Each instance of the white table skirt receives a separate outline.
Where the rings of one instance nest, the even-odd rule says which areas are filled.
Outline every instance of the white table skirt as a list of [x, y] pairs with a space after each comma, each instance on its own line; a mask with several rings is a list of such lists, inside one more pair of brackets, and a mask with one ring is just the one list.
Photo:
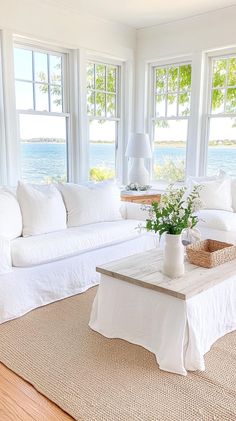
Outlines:
[[154, 353], [160, 369], [186, 376], [188, 370], [205, 370], [204, 354], [209, 351], [213, 343], [222, 336], [236, 329], [236, 275], [186, 301], [152, 290], [131, 284], [102, 274], [101, 282], [93, 304], [89, 326], [94, 330], [109, 338], [120, 338], [141, 346]]

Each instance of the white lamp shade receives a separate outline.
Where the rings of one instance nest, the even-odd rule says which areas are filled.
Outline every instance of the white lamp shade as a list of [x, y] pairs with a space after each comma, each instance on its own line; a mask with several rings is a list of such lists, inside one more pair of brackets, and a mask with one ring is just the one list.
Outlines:
[[152, 157], [152, 153], [150, 145], [149, 137], [147, 134], [139, 133], [135, 133], [131, 135], [127, 146], [125, 155], [128, 157], [137, 158], [150, 158]]

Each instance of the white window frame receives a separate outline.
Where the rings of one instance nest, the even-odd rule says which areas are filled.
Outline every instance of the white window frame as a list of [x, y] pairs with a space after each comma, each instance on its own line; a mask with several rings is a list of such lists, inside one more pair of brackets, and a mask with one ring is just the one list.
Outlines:
[[[90, 143], [89, 134], [89, 126], [91, 121], [95, 120], [100, 121], [98, 120], [114, 121], [116, 122], [115, 145], [115, 178], [121, 181], [124, 179], [124, 146], [122, 142], [123, 124], [123, 109], [122, 100], [124, 95], [123, 88], [124, 62], [111, 58], [108, 56], [97, 56], [92, 54], [88, 54], [86, 62], [86, 75], [87, 73], [87, 65], [92, 63], [93, 64], [102, 64], [108, 66], [117, 66], [116, 90], [116, 117], [107, 117], [91, 116], [87, 114], [87, 119], [88, 123], [87, 132], [88, 136], [87, 141], [87, 155], [88, 159], [87, 174], [87, 178], [89, 178], [90, 163], [89, 148], [89, 141]], [[87, 100], [86, 102], [86, 112], [87, 110]], [[87, 94], [87, 88], [86, 91]]]
[[0, 184], [6, 184], [7, 182], [7, 146], [6, 142], [5, 123], [4, 119], [5, 115], [4, 108], [4, 91], [3, 87], [4, 85], [3, 80], [3, 76], [2, 43], [2, 34], [0, 30], [0, 136], [1, 140], [0, 149]]
[[[186, 141], [185, 166], [185, 180], [188, 175], [188, 163], [189, 159], [190, 139], [189, 132], [190, 134], [190, 127], [192, 116], [192, 107], [193, 97], [192, 93], [193, 89], [193, 79], [191, 76], [190, 101], [190, 112], [189, 116], [163, 117], [155, 118], [155, 97], [154, 86], [155, 78], [154, 76], [155, 68], [160, 67], [165, 67], [173, 65], [179, 66], [189, 64], [191, 65], [192, 76], [193, 74], [193, 64], [192, 55], [187, 56], [183, 56], [172, 58], [163, 59], [149, 63], [149, 90], [150, 99], [148, 102], [148, 107], [147, 111], [149, 116], [148, 130], [152, 147], [153, 149], [154, 141], [154, 129], [155, 121], [160, 120], [188, 120], [187, 136]], [[161, 185], [165, 186], [169, 182], [158, 180], [153, 179], [154, 169], [154, 159], [152, 159], [152, 162], [149, 168], [151, 175], [152, 184]]]
[[212, 63], [214, 59], [228, 58], [234, 56], [236, 57], [236, 48], [224, 49], [218, 50], [207, 53], [206, 67], [205, 72], [205, 78], [204, 83], [207, 94], [205, 99], [205, 103], [203, 105], [203, 111], [204, 117], [202, 127], [202, 131], [204, 134], [204, 141], [202, 146], [201, 155], [201, 161], [202, 163], [200, 169], [200, 175], [206, 175], [208, 166], [208, 150], [209, 140], [210, 122], [211, 118], [219, 118], [232, 117], [236, 118], [236, 114], [226, 113], [211, 114], [211, 101], [213, 68]]
[[[56, 47], [45, 44], [37, 43], [33, 43], [29, 40], [23, 40], [19, 37], [15, 37], [13, 40], [13, 44], [12, 48], [20, 48], [31, 51], [36, 52], [42, 53], [50, 55], [57, 55], [62, 57], [62, 84], [61, 82], [62, 90], [62, 112], [46, 111], [38, 111], [34, 109], [28, 110], [16, 109], [17, 123], [18, 156], [18, 159], [20, 159], [20, 135], [19, 131], [20, 125], [19, 119], [21, 114], [28, 115], [53, 116], [64, 117], [66, 125], [66, 142], [67, 178], [68, 182], [71, 178], [71, 128], [71, 116], [69, 110], [69, 57], [70, 51], [66, 49]], [[35, 97], [34, 86], [35, 82], [32, 74], [32, 80], [27, 81], [33, 85], [33, 104], [35, 109]], [[20, 79], [15, 78], [14, 81], [20, 81]], [[19, 165], [20, 171], [20, 177], [21, 175], [21, 168]], [[50, 86], [50, 82], [48, 80], [48, 86]], [[49, 103], [50, 105], [50, 98]]]

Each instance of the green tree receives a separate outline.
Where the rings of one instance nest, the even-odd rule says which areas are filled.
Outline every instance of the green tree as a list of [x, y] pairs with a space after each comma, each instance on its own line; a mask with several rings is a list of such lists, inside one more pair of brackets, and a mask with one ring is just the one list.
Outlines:
[[45, 94], [47, 94], [50, 86], [50, 93], [51, 99], [56, 106], [58, 107], [62, 106], [62, 96], [61, 77], [61, 60], [55, 65], [54, 66], [54, 71], [51, 73], [50, 78], [50, 85], [47, 83], [48, 77], [45, 72], [41, 71], [37, 74], [41, 82], [46, 82], [41, 85], [40, 86], [40, 91]]
[[217, 110], [227, 113], [236, 113], [236, 58], [232, 57], [230, 58], [220, 59], [214, 60], [213, 64], [213, 68], [212, 89], [213, 87], [212, 96], [212, 112], [217, 112]]
[[[186, 65], [174, 66], [169, 66], [161, 68], [156, 68], [155, 73], [156, 101], [156, 115], [165, 117], [165, 111], [163, 114], [163, 111], [178, 100], [179, 106], [179, 117], [184, 116], [188, 116], [190, 112], [191, 71], [191, 64]], [[213, 113], [223, 112], [231, 114], [236, 112], [236, 58], [232, 57], [230, 58], [217, 59], [213, 61], [212, 78], [212, 99], [211, 108]], [[156, 122], [158, 128], [168, 127], [168, 121], [164, 119]], [[232, 127], [236, 127], [236, 119], [233, 119]]]
[[112, 65], [100, 64], [89, 63], [87, 70], [87, 111], [89, 116], [94, 117], [116, 117], [116, 96], [117, 67]]
[[[186, 65], [174, 66], [169, 66], [162, 68], [156, 68], [155, 71], [156, 104], [156, 112], [157, 116], [165, 116], [165, 110], [170, 106], [178, 101], [179, 105], [179, 116], [188, 116], [190, 113], [190, 101], [191, 79], [191, 65], [190, 64]], [[163, 121], [159, 124], [163, 127]], [[177, 107], [175, 113], [177, 116]]]

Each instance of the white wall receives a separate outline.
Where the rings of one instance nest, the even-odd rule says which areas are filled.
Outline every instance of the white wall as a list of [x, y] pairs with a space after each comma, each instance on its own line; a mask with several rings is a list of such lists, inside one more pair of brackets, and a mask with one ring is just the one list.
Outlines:
[[45, 41], [69, 48], [77, 48], [81, 47], [98, 51], [113, 55], [124, 59], [132, 56], [135, 47], [136, 37], [135, 30], [125, 25], [111, 22], [91, 16], [77, 14], [73, 11], [63, 9], [44, 0], [0, 0], [0, 28], [10, 30], [18, 34]]
[[232, 6], [221, 10], [171, 23], [160, 25], [145, 29], [141, 29], [137, 31], [137, 47], [139, 59], [149, 60], [172, 56], [191, 54], [194, 52], [204, 51], [236, 45], [236, 6]]

